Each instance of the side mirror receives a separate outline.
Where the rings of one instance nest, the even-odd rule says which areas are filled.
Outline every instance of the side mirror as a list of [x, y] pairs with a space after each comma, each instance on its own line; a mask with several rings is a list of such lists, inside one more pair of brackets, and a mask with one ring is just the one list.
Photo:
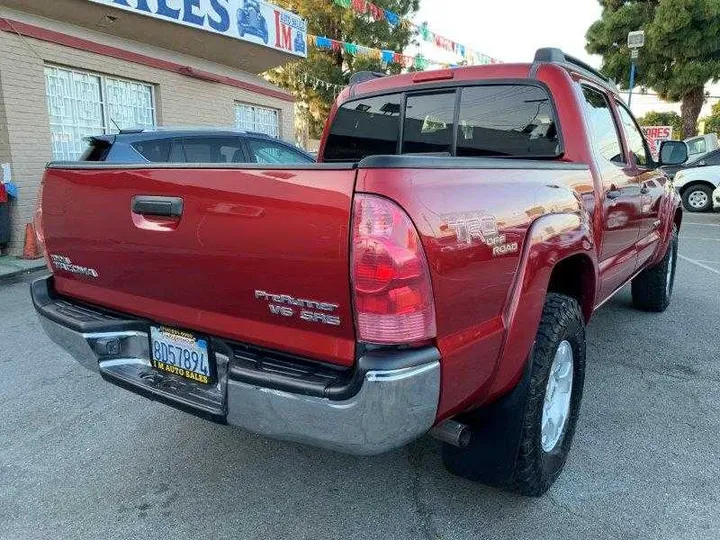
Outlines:
[[680, 165], [686, 162], [688, 158], [688, 148], [686, 143], [682, 141], [663, 141], [660, 146], [659, 159], [659, 165]]

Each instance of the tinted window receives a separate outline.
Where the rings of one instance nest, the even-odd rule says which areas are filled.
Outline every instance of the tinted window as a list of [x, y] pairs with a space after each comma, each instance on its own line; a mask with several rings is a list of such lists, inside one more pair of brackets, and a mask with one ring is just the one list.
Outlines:
[[344, 103], [337, 112], [329, 134], [323, 159], [330, 161], [357, 161], [369, 155], [396, 154], [399, 134], [399, 120], [401, 105], [401, 96], [396, 94], [362, 99]]
[[452, 149], [452, 143], [456, 96], [455, 92], [449, 93], [419, 95], [411, 95], [407, 97], [403, 136], [402, 153], [450, 153]]
[[713, 152], [701, 158], [700, 161], [704, 161], [706, 165], [711, 165], [713, 166], [720, 165], [720, 152]]
[[586, 112], [590, 126], [592, 140], [595, 148], [605, 159], [619, 164], [625, 162], [618, 132], [609, 104], [605, 96], [600, 92], [588, 87], [582, 86], [583, 92], [585, 98]]
[[187, 138], [176, 141], [172, 151], [171, 162], [201, 163], [244, 163], [246, 160], [240, 137], [198, 137], [196, 138]]
[[558, 132], [549, 96], [546, 91], [538, 87], [501, 85], [463, 88], [462, 92], [459, 119], [457, 150], [457, 156], [507, 156], [530, 157], [555, 157], [560, 151]]
[[106, 158], [111, 145], [109, 141], [103, 139], [87, 138], [88, 146], [79, 159], [79, 161], [104, 161]]
[[630, 113], [623, 104], [618, 103], [618, 107], [620, 116], [631, 153], [635, 156], [636, 164], [640, 166], [646, 166], [651, 163], [651, 159], [649, 155], [643, 134]]
[[286, 146], [270, 141], [255, 139], [248, 139], [247, 142], [251, 158], [251, 162], [270, 164], [277, 164], [308, 163], [313, 161], [309, 157]]
[[167, 162], [169, 157], [172, 139], [167, 139], [145, 140], [130, 144], [134, 149], [146, 159], [151, 162]]

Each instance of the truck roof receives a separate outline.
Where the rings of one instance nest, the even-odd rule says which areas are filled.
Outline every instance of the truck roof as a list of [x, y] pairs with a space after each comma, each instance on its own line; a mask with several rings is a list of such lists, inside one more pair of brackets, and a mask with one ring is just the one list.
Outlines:
[[350, 81], [349, 97], [395, 89], [410, 87], [423, 83], [462, 82], [493, 79], [532, 79], [539, 66], [545, 64], [555, 64], [571, 72], [578, 73], [592, 80], [612, 93], [618, 95], [618, 89], [613, 81], [581, 60], [566, 54], [562, 50], [555, 48], [542, 48], [537, 51], [533, 62], [492, 64], [477, 66], [465, 66], [419, 72], [414, 72], [391, 76], [370, 72], [360, 72], [353, 75]]

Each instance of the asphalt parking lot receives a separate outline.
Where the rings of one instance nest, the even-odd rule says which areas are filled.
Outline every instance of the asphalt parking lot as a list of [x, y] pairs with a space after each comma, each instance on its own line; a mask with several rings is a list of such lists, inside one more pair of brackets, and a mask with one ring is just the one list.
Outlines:
[[597, 313], [588, 330], [588, 371], [581, 420], [566, 470], [549, 494], [540, 499], [525, 499], [453, 477], [441, 468], [439, 443], [427, 437], [397, 452], [374, 458], [356, 458], [268, 439], [203, 421], [111, 386], [82, 368], [43, 335], [29, 301], [27, 279], [0, 285], [0, 539], [196, 539], [200, 538], [477, 539], [716, 539], [720, 537], [720, 228], [720, 214], [685, 214], [673, 303], [664, 315], [635, 312], [631, 307], [629, 290], [624, 290]]

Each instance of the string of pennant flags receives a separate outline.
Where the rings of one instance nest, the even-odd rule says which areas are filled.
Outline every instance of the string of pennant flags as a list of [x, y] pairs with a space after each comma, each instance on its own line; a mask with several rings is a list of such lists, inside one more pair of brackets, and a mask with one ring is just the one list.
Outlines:
[[378, 6], [367, 0], [330, 0], [336, 4], [346, 9], [350, 9], [360, 16], [368, 16], [377, 21], [385, 20], [392, 26], [403, 24], [409, 26], [420, 36], [423, 41], [433, 43], [439, 48], [456, 53], [470, 64], [491, 64], [500, 63], [500, 61], [433, 32], [429, 29], [427, 23], [418, 26], [408, 19], [401, 17], [397, 14]]
[[[391, 26], [406, 25], [418, 34], [424, 42], [432, 42], [439, 48], [453, 52], [461, 56], [466, 63], [482, 65], [500, 63], [500, 61], [437, 34], [429, 30], [427, 24], [417, 25], [410, 20], [365, 0], [330, 0], [335, 4], [347, 9], [351, 9], [359, 16], [368, 16], [377, 21], [386, 20]], [[407, 69], [413, 68], [424, 71], [430, 65], [437, 65], [444, 68], [457, 67], [458, 64], [431, 60], [420, 54], [413, 56], [390, 50], [384, 50], [322, 36], [307, 34], [308, 45], [320, 49], [342, 52], [354, 56], [365, 56], [388, 65], [393, 64], [399, 65]], [[337, 95], [343, 90], [344, 86], [319, 79], [305, 72], [302, 77], [306, 85], [311, 86], [315, 89], [321, 88], [332, 91]]]
[[444, 67], [454, 67], [454, 64], [450, 64], [442, 62], [430, 62], [423, 55], [411, 56], [389, 50], [383, 50], [364, 46], [353, 43], [333, 39], [323, 36], [316, 36], [308, 33], [307, 38], [309, 44], [319, 49], [331, 50], [337, 52], [344, 52], [353, 56], [365, 56], [382, 62], [386, 64], [398, 64], [406, 68], [425, 69], [430, 63], [440, 65]]
[[323, 88], [327, 90], [332, 90], [335, 95], [337, 95], [346, 87], [343, 85], [337, 84], [322, 80], [308, 74], [307, 72], [302, 75], [302, 80], [304, 81], [305, 85], [313, 87], [316, 90], [320, 88]]

